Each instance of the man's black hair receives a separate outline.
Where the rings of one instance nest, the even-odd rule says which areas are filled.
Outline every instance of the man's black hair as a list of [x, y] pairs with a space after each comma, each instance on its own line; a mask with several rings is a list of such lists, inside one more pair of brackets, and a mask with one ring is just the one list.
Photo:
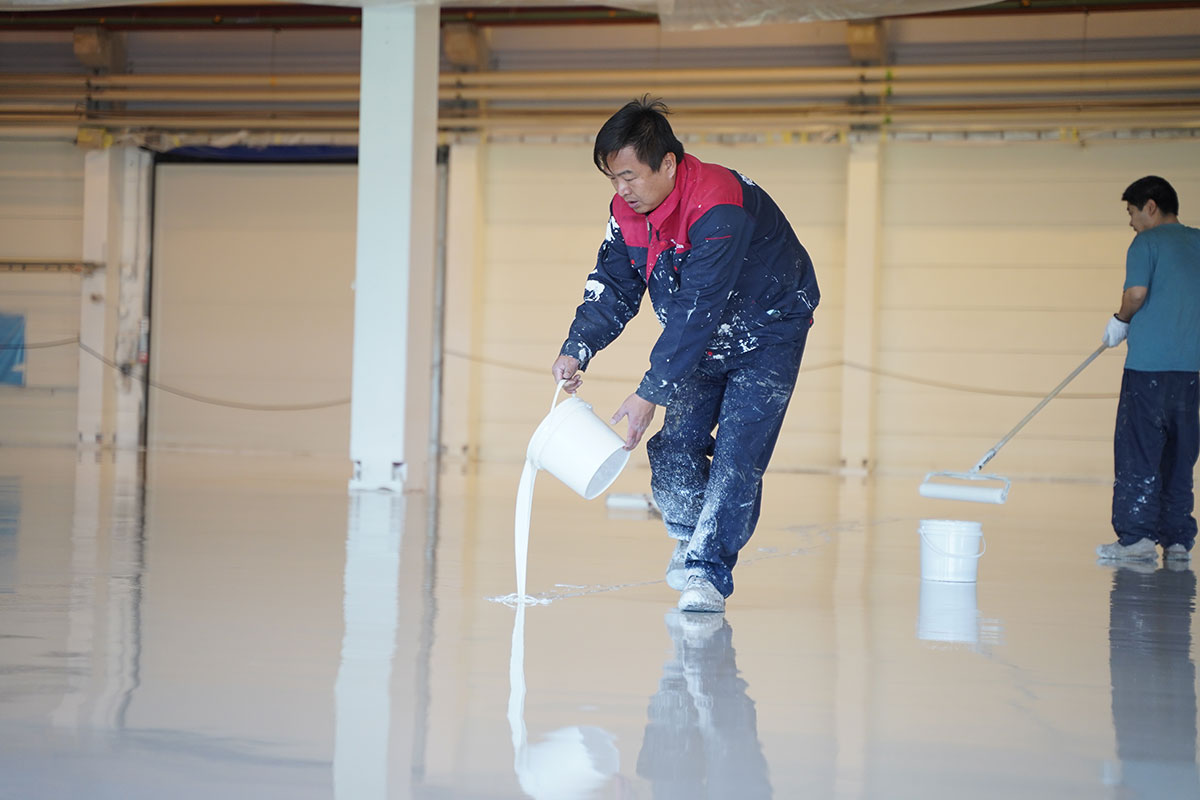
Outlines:
[[1131, 184], [1124, 192], [1121, 199], [1141, 210], [1145, 207], [1147, 201], [1153, 199], [1160, 210], [1165, 215], [1177, 215], [1179, 206], [1177, 193], [1171, 185], [1163, 178], [1156, 176], [1148, 176], [1140, 179]]
[[667, 106], [660, 100], [651, 101], [648, 94], [639, 99], [629, 102], [613, 115], [598, 132], [595, 141], [593, 159], [600, 171], [608, 175], [608, 157], [630, 145], [639, 161], [658, 171], [666, 154], [674, 153], [677, 163], [682, 161], [684, 154], [683, 146], [676, 137], [666, 117], [670, 112]]

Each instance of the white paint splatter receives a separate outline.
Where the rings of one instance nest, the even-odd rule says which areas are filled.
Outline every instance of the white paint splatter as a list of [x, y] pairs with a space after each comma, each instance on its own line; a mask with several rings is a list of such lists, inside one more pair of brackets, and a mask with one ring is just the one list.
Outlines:
[[615, 239], [619, 231], [619, 227], [615, 217], [610, 215], [610, 218], [608, 222], [605, 238], [605, 242], [613, 242]]
[[585, 302], [593, 302], [598, 300], [606, 289], [605, 285], [595, 280], [588, 280], [585, 285], [584, 298]]

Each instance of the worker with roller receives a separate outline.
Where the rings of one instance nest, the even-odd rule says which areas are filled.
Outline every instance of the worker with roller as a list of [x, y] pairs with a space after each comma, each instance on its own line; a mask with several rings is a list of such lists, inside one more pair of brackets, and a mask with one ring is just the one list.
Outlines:
[[647, 290], [663, 330], [649, 356], [650, 366], [639, 386], [622, 404], [611, 421], [627, 420], [626, 449], [635, 448], [660, 405], [666, 407], [662, 429], [647, 442], [653, 495], [675, 547], [667, 568], [667, 583], [680, 592], [679, 609], [690, 612], [722, 612], [733, 589], [732, 569], [757, 524], [763, 480], [794, 386], [819, 293], [811, 260], [780, 209], [760, 187], [735, 171], [688, 156], [666, 120], [667, 106], [644, 98], [627, 104], [603, 124], [595, 140], [593, 161], [614, 187], [607, 232], [567, 337], [552, 367], [553, 376], [573, 392], [593, 355], [615, 339], [637, 312]]
[[1114, 443], [1114, 480], [1112, 523], [1118, 541], [1099, 546], [1096, 551], [1102, 560], [1154, 561], [1161, 546], [1165, 561], [1188, 562], [1198, 528], [1193, 513], [1193, 473], [1200, 445], [1200, 230], [1179, 223], [1177, 193], [1165, 179], [1150, 175], [1132, 183], [1122, 195], [1135, 236], [1127, 251], [1125, 284], [1120, 307], [1107, 324], [1102, 341], [1111, 348], [1127, 340], [1127, 352], [1118, 405]]
[[1192, 473], [1200, 446], [1197, 404], [1197, 379], [1200, 368], [1200, 231], [1177, 222], [1178, 201], [1174, 189], [1164, 179], [1150, 175], [1129, 186], [1123, 196], [1136, 237], [1128, 249], [1125, 287], [1120, 308], [1108, 322], [1100, 345], [966, 472], [928, 472], [918, 491], [924, 497], [987, 503], [1005, 503], [1011, 484], [1007, 478], [981, 470], [1026, 424], [1106, 349], [1119, 345], [1128, 336], [1130, 344], [1120, 397], [1114, 446], [1115, 474], [1112, 522], [1119, 541], [1097, 547], [1097, 554], [1104, 560], [1152, 560], [1157, 557], [1156, 544], [1162, 544], [1165, 559], [1187, 561], [1197, 528], [1193, 515]]

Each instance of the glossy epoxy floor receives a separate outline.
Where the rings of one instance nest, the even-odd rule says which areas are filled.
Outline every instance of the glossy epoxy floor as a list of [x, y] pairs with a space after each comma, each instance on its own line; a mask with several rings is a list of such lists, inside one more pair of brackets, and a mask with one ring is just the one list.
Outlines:
[[[915, 478], [880, 478], [867, 483], [818, 475], [770, 475], [761, 525], [736, 571], [737, 590], [723, 619], [682, 617], [661, 574], [671, 549], [657, 521], [582, 501], [548, 476], [539, 480], [534, 505], [528, 591], [549, 603], [517, 611], [494, 600], [513, 591], [512, 513], [519, 468], [502, 464], [442, 477], [440, 497], [347, 496], [345, 463], [151, 453], [146, 467], [62, 451], [0, 449], [0, 798], [336, 798], [340, 800], [399, 798], [1198, 798], [1193, 630], [1194, 570], [1097, 565], [1091, 548], [1107, 539], [1108, 486], [1016, 482], [1007, 506], [983, 506], [918, 498]], [[922, 582], [918, 525], [932, 516], [981, 521], [988, 544], [975, 585]], [[630, 468], [614, 489], [641, 492], [646, 473]]]

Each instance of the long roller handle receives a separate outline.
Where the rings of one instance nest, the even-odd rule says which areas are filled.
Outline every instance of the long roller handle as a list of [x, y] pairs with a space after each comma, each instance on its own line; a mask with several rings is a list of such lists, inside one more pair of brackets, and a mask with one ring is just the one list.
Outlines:
[[971, 473], [978, 473], [998, 452], [1015, 435], [1043, 408], [1055, 397], [1096, 358], [1107, 349], [1108, 345], [1102, 344], [1077, 367], [1057, 386], [1047, 395], [1011, 430], [984, 455], [982, 459], [972, 468]]

